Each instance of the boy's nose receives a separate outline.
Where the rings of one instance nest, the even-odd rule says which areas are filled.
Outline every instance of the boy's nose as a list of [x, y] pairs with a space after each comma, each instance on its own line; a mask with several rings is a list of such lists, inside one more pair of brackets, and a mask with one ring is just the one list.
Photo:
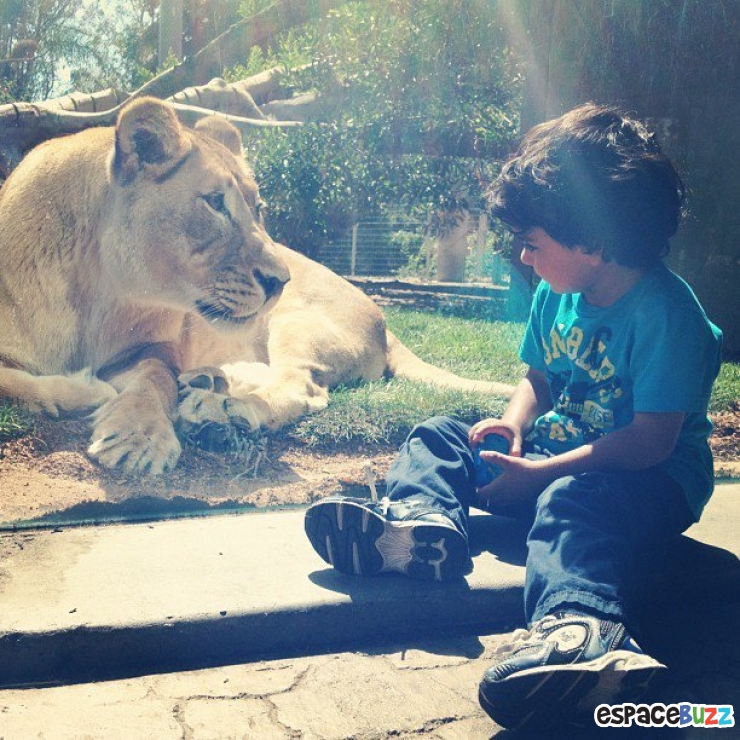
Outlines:
[[532, 254], [526, 247], [521, 250], [520, 260], [523, 264], [532, 267], [533, 265]]

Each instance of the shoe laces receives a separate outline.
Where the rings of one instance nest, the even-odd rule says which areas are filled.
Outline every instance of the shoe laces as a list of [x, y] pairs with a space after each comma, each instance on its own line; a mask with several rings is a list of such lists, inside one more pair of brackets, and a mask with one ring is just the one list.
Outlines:
[[493, 656], [504, 655], [510, 655], [530, 641], [533, 635], [533, 631], [526, 629], [520, 628], [515, 630], [510, 634], [509, 639], [504, 642], [499, 643], [493, 650]]
[[365, 475], [366, 483], [370, 490], [372, 502], [377, 503], [378, 501], [378, 496], [376, 484], [376, 476], [375, 472], [370, 464], [366, 464], [363, 469]]
[[500, 643], [493, 651], [493, 655], [509, 655], [532, 643], [537, 644], [542, 640], [541, 633], [541, 628], [551, 622], [558, 619], [553, 615], [547, 615], [540, 620], [530, 629], [520, 628], [513, 631], [510, 635], [510, 639], [505, 642]]
[[392, 501], [386, 496], [379, 500], [376, 484], [376, 476], [375, 472], [370, 464], [367, 464], [363, 467], [367, 485], [370, 490], [371, 498], [372, 502], [379, 505], [381, 509], [382, 516], [386, 517]]

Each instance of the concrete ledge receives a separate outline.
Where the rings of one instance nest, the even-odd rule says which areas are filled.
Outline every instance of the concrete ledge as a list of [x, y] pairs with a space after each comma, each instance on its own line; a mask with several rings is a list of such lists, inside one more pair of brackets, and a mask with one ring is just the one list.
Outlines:
[[[303, 532], [303, 511], [235, 515], [158, 523], [1, 534], [0, 543], [7, 554], [0, 577], [0, 686], [58, 683], [241, 662], [259, 657], [281, 656], [371, 644], [398, 637], [501, 630], [521, 620], [523, 567], [498, 561], [490, 552], [477, 556], [474, 574], [453, 584], [424, 584], [393, 576], [362, 580], [335, 572], [315, 554]], [[499, 540], [508, 539], [506, 520], [476, 516], [476, 528]]]
[[[160, 523], [0, 533], [0, 687], [77, 682], [220, 665], [257, 659], [365, 647], [404, 638], [501, 632], [521, 625], [525, 529], [515, 521], [482, 515], [471, 518], [475, 570], [464, 580], [448, 584], [424, 584], [395, 576], [361, 580], [332, 571], [314, 552], [303, 533], [303, 510], [214, 517]], [[667, 598], [696, 597], [697, 586], [738, 598], [737, 523], [739, 485], [720, 486], [704, 520], [681, 541], [678, 561], [671, 552], [665, 557], [679, 568], [686, 591], [667, 578]]]

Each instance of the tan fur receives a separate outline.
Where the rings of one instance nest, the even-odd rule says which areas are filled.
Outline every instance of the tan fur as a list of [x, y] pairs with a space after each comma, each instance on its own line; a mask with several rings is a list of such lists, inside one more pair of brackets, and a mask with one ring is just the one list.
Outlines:
[[[251, 172], [241, 159], [202, 132], [182, 129], [170, 107], [153, 99], [141, 99], [124, 108], [115, 129], [95, 129], [41, 145], [26, 157], [0, 191], [0, 395], [52, 416], [93, 413], [90, 455], [102, 464], [135, 472], [159, 473], [176, 464], [181, 448], [172, 425], [178, 415], [199, 422], [240, 417], [254, 427], [278, 427], [299, 415], [325, 407], [328, 387], [360, 379], [375, 379], [390, 371], [460, 388], [472, 384], [421, 362], [386, 331], [383, 313], [364, 294], [322, 266], [274, 242], [268, 236], [256, 211], [259, 197]], [[477, 388], [508, 396], [510, 386], [477, 383]], [[184, 388], [178, 410], [177, 377]]]

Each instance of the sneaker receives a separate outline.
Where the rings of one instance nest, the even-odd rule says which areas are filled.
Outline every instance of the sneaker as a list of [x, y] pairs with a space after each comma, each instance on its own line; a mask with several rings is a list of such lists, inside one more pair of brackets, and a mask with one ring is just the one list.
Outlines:
[[601, 703], [633, 702], [644, 694], [652, 677], [665, 666], [644, 653], [628, 634], [622, 624], [594, 617], [577, 614], [557, 613], [538, 621], [531, 631], [518, 630], [511, 641], [496, 652], [504, 654], [485, 674], [479, 686], [479, 700], [482, 707], [497, 724], [509, 729], [541, 730], [569, 724], [581, 725], [593, 723], [593, 711]]
[[410, 500], [392, 501], [387, 498], [376, 501], [367, 499], [336, 496], [319, 501], [307, 509], [305, 519], [306, 534], [317, 553], [328, 563], [341, 572], [357, 575], [373, 575], [389, 572], [401, 573], [413, 578], [432, 581], [446, 581], [460, 577], [469, 570], [470, 559], [467, 539], [446, 513]]

